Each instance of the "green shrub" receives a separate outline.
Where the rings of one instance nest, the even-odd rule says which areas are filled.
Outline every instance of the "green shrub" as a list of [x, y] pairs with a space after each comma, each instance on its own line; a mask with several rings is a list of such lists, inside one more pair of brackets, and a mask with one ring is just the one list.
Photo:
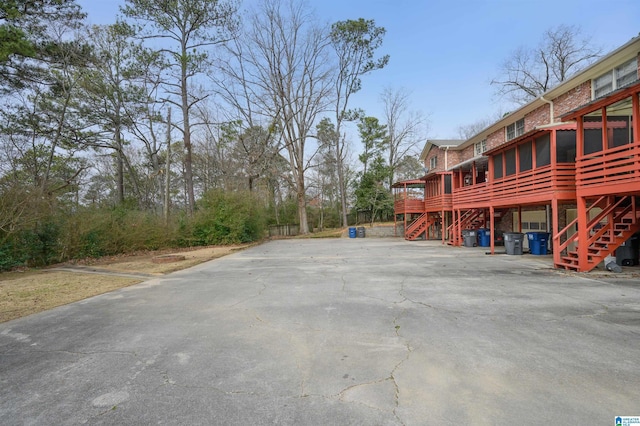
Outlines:
[[225, 192], [221, 190], [214, 190], [206, 193], [200, 202], [198, 210], [193, 220], [192, 233], [194, 245], [207, 245], [245, 243], [261, 239], [265, 233], [265, 212], [250, 192]]

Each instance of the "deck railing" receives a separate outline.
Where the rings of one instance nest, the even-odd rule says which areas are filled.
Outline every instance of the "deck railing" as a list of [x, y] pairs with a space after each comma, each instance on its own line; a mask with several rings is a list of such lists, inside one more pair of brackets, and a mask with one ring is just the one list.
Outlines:
[[396, 214], [413, 213], [419, 213], [424, 212], [425, 204], [424, 199], [418, 198], [404, 198], [402, 199], [396, 199], [394, 203], [394, 211]]
[[468, 206], [472, 207], [476, 206], [480, 206], [486, 203], [490, 200], [490, 187], [488, 181], [476, 184], [453, 189], [453, 203], [457, 206]]
[[537, 197], [541, 199], [548, 199], [551, 194], [559, 192], [575, 192], [575, 165], [571, 163], [559, 163], [553, 168], [549, 165], [518, 173], [488, 182], [453, 189], [454, 197], [454, 205], [464, 207], [481, 207], [486, 204], [516, 204], [522, 202], [530, 202]]
[[587, 155], [577, 159], [576, 166], [576, 184], [579, 189], [607, 185], [622, 185], [633, 182], [636, 186], [640, 180], [640, 143], [624, 145]]

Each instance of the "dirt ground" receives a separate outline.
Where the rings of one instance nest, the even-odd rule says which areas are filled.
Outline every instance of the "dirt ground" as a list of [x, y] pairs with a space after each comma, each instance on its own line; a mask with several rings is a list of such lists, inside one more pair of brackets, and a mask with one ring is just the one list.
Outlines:
[[233, 246], [215, 246], [188, 250], [165, 252], [150, 252], [81, 261], [57, 265], [44, 269], [4, 273], [0, 274], [0, 322], [4, 322], [84, 299], [138, 283], [150, 278], [190, 267], [248, 247], [248, 245], [237, 245]]

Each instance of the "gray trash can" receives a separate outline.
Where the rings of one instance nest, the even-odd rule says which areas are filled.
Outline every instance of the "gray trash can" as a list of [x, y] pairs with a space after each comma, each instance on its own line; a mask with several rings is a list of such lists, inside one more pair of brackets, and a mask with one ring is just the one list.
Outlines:
[[357, 230], [357, 237], [360, 238], [365, 238], [365, 228], [363, 227], [358, 227]]
[[516, 232], [504, 232], [504, 242], [507, 255], [523, 255], [523, 246], [524, 234]]
[[463, 245], [466, 247], [473, 247], [477, 246], [477, 231], [468, 229], [466, 230], [462, 230], [463, 241]]

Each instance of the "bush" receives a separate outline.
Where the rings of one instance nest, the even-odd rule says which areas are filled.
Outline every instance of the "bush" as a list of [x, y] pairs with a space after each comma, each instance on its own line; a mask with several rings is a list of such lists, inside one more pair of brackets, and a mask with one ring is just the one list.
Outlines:
[[205, 194], [199, 204], [197, 212], [193, 220], [192, 229], [193, 245], [231, 244], [251, 242], [261, 239], [265, 234], [265, 212], [250, 192], [225, 192], [221, 190], [212, 190]]

